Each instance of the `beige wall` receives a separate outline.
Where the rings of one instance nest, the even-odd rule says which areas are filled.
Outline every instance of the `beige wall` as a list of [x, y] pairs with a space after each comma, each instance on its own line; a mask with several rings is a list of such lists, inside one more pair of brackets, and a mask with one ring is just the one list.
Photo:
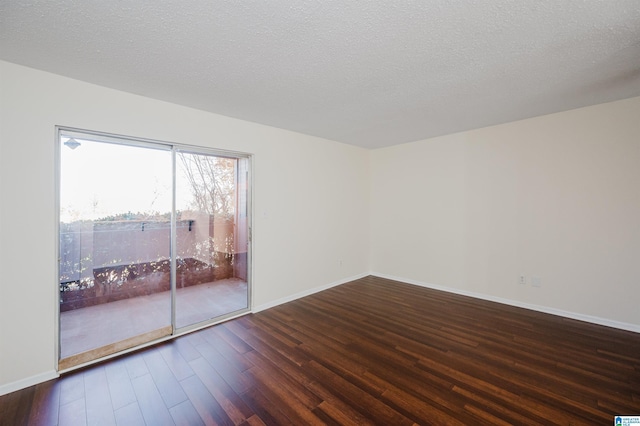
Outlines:
[[[639, 283], [640, 235], [640, 98], [631, 99], [373, 151], [363, 149], [123, 93], [0, 61], [0, 308], [0, 394], [54, 376], [56, 360], [56, 212], [54, 126], [59, 125], [160, 140], [254, 153], [254, 308], [259, 309], [369, 272], [401, 278], [412, 282], [604, 320], [640, 329]], [[524, 286], [517, 284], [519, 274], [526, 273], [529, 283]], [[530, 286], [532, 276], [540, 277], [541, 288]]]
[[[371, 159], [371, 252], [372, 272], [381, 275], [401, 278], [413, 282], [559, 312], [640, 331], [640, 121], [640, 98], [630, 99], [372, 151]], [[518, 285], [518, 276], [523, 273], [527, 278], [527, 285]], [[539, 278], [541, 287], [531, 286], [533, 277]]]
[[246, 152], [254, 154], [254, 307], [266, 306], [288, 297], [368, 273], [368, 152], [360, 148], [204, 112], [96, 86], [0, 61], [0, 272], [0, 394], [52, 377], [56, 363], [56, 204], [54, 147], [55, 125], [59, 125], [145, 138]]

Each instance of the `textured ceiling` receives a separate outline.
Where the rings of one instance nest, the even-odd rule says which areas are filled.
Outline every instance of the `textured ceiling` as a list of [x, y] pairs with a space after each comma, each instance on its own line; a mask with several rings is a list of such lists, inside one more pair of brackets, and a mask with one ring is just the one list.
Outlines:
[[640, 96], [640, 0], [492, 0], [424, 0], [347, 2], [328, 0], [163, 1], [3, 0], [0, 4], [0, 59], [125, 91], [230, 116], [370, 148], [386, 146], [634, 96]]

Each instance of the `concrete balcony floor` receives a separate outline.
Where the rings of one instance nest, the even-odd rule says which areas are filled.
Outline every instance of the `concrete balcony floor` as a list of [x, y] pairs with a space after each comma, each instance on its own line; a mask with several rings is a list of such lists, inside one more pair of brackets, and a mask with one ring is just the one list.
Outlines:
[[[60, 326], [61, 358], [65, 358], [76, 354], [104, 346], [164, 327], [171, 325], [170, 292], [166, 291], [149, 295], [68, 311], [60, 313]], [[237, 279], [226, 279], [213, 282], [196, 285], [176, 290], [176, 324], [178, 328], [219, 317], [248, 307], [247, 282]]]

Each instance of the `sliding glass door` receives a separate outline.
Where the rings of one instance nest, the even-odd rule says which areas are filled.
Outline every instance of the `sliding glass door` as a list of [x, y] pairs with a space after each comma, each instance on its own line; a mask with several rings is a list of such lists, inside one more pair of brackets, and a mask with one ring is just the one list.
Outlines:
[[247, 159], [242, 159], [209, 154], [178, 151], [176, 163], [176, 212], [177, 216], [176, 261], [177, 265], [175, 325], [179, 328], [193, 326], [221, 316], [248, 308], [247, 271], [246, 255], [248, 246], [246, 193]]
[[248, 311], [249, 307], [248, 264], [248, 157], [187, 150], [172, 145], [60, 128], [59, 135], [60, 181], [59, 270], [60, 370], [80, 364], [185, 330]]

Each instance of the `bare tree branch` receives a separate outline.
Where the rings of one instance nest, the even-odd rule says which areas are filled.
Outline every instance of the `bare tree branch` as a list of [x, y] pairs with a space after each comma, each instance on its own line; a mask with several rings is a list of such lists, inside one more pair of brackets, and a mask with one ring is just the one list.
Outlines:
[[195, 154], [179, 153], [181, 168], [191, 188], [193, 197], [193, 208], [213, 216], [233, 217], [235, 213], [235, 159]]

